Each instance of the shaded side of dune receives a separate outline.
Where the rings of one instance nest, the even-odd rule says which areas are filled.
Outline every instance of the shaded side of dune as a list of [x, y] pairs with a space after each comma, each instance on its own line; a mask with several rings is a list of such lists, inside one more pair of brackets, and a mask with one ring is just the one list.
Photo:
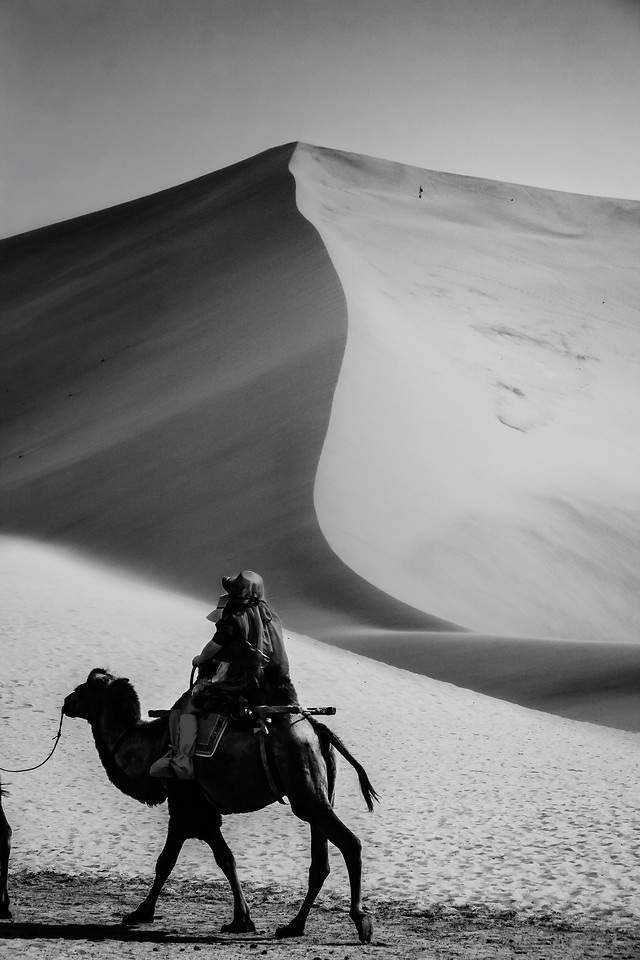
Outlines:
[[352, 572], [331, 552], [317, 526], [312, 490], [346, 338], [346, 313], [342, 289], [317, 232], [298, 211], [289, 161], [295, 145], [289, 144], [185, 185], [101, 212], [4, 241], [0, 248], [5, 266], [1, 297], [4, 317], [0, 348], [5, 400], [2, 428], [2, 529], [71, 546], [142, 571], [171, 585], [212, 600], [218, 596], [220, 576], [243, 567], [258, 568], [266, 578], [271, 596], [289, 627], [330, 641], [351, 625], [420, 629], [446, 625], [380, 592]]
[[399, 633], [378, 636], [351, 636], [334, 642], [339, 646], [394, 666], [517, 704], [571, 719], [590, 722], [640, 732], [640, 646], [632, 643], [581, 641], [502, 637], [469, 633]]

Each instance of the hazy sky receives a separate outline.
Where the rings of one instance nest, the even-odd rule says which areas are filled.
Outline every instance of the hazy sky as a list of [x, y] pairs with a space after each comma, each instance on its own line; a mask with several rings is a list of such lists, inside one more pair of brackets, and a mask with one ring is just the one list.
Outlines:
[[636, 0], [0, 0], [0, 87], [2, 235], [8, 235], [175, 185], [286, 141], [301, 140], [430, 168], [565, 190], [640, 199], [640, 3]]

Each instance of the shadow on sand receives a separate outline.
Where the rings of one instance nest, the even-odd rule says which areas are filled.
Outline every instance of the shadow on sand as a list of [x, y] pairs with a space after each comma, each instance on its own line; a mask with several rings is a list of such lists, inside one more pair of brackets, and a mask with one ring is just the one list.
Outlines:
[[114, 941], [193, 944], [264, 942], [270, 942], [275, 938], [248, 934], [244, 937], [235, 935], [195, 934], [184, 934], [177, 931], [165, 931], [130, 928], [119, 924], [13, 922], [0, 924], [0, 940], [31, 940], [35, 939], [60, 940]]

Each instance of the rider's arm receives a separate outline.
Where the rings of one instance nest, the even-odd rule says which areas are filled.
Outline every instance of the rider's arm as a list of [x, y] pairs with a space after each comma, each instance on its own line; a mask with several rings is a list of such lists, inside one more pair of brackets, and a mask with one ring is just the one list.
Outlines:
[[232, 638], [232, 625], [221, 619], [217, 625], [216, 631], [213, 638], [207, 643], [199, 655], [195, 656], [192, 661], [192, 666], [200, 666], [207, 661], [213, 658], [222, 650], [224, 645]]
[[192, 666], [200, 666], [207, 661], [211, 659], [222, 649], [221, 645], [216, 642], [215, 639], [211, 639], [205, 646], [199, 655], [195, 656], [192, 661]]

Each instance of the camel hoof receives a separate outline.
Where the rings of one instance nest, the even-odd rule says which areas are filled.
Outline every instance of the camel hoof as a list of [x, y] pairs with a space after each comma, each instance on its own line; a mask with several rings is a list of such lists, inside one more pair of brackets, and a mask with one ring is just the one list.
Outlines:
[[243, 920], [235, 920], [228, 924], [223, 925], [221, 928], [221, 932], [226, 933], [255, 933], [256, 930], [255, 925], [251, 919], [248, 917]]
[[298, 937], [304, 935], [304, 926], [300, 927], [292, 922], [288, 924], [277, 928], [274, 935], [276, 939], [280, 939]]
[[373, 930], [373, 925], [370, 917], [366, 913], [360, 917], [354, 918], [360, 941], [363, 943], [370, 943], [372, 938]]
[[149, 915], [137, 910], [131, 913], [126, 915], [122, 918], [121, 925], [130, 926], [153, 922], [154, 918], [154, 914]]

